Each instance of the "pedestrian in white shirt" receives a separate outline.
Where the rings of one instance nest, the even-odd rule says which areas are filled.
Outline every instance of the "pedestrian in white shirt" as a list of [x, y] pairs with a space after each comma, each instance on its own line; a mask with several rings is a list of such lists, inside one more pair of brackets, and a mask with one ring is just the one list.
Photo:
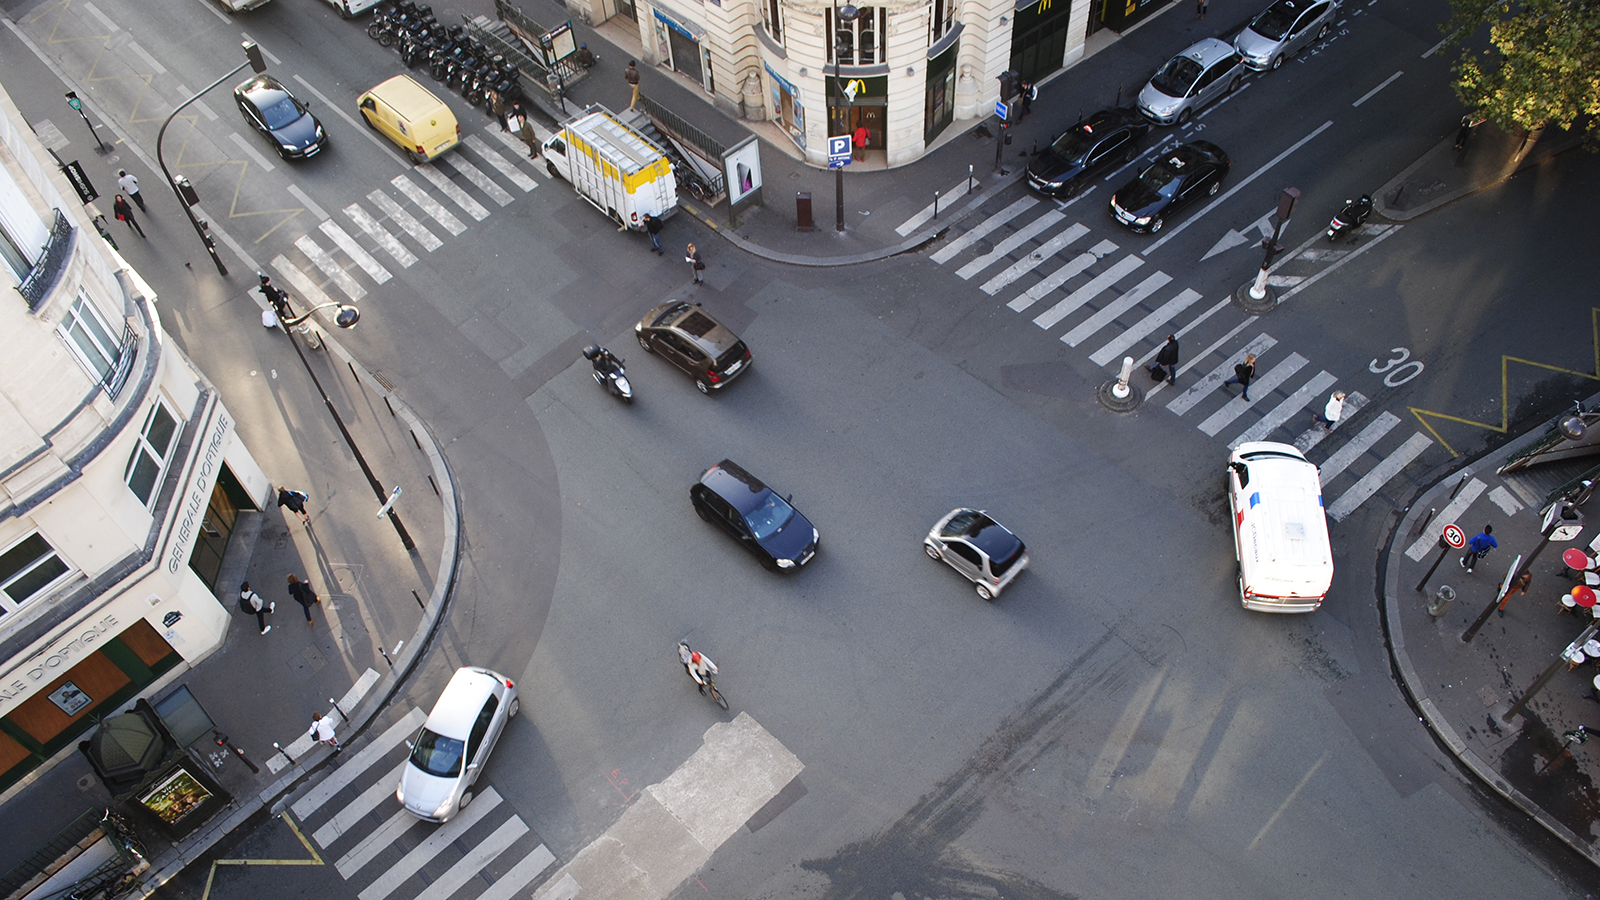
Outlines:
[[1342, 391], [1336, 391], [1331, 396], [1322, 414], [1313, 414], [1313, 423], [1320, 425], [1326, 430], [1331, 430], [1341, 418], [1346, 394]]
[[139, 208], [141, 212], [147, 211], [139, 189], [137, 177], [125, 171], [119, 169], [117, 182], [120, 188]]
[[342, 751], [342, 746], [336, 737], [333, 722], [329, 719], [324, 717], [319, 713], [315, 713], [309, 733], [322, 743], [329, 745], [336, 753]]

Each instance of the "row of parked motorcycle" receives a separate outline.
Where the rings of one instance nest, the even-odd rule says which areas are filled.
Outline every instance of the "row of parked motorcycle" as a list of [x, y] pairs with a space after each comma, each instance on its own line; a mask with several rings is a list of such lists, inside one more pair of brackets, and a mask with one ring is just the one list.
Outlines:
[[492, 91], [499, 94], [508, 105], [522, 98], [518, 67], [474, 37], [466, 34], [462, 24], [446, 26], [438, 22], [430, 5], [409, 0], [395, 0], [380, 6], [367, 30], [367, 35], [386, 47], [395, 46], [407, 68], [426, 67], [433, 79], [457, 91], [473, 106], [483, 106]]

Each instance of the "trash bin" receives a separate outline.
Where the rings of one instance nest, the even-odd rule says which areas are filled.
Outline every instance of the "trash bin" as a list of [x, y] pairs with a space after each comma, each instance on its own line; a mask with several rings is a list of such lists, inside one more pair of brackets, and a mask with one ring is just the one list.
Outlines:
[[807, 232], [815, 230], [812, 208], [812, 198], [810, 192], [797, 192], [796, 196], [797, 216], [797, 231], [803, 231]]

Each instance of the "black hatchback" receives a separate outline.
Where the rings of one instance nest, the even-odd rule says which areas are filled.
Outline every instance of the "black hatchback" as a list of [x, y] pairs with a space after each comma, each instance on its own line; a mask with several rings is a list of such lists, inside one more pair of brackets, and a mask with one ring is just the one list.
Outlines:
[[1116, 108], [1099, 111], [1060, 134], [1028, 165], [1027, 180], [1032, 188], [1050, 197], [1071, 197], [1083, 192], [1094, 175], [1112, 166], [1129, 161], [1138, 153], [1143, 140], [1153, 126], [1147, 118], [1130, 108]]
[[661, 356], [693, 378], [697, 389], [706, 394], [724, 387], [735, 377], [750, 368], [751, 355], [743, 341], [697, 304], [679, 301], [659, 306], [647, 313], [635, 326], [637, 340], [642, 349]]
[[1197, 141], [1181, 145], [1165, 153], [1114, 194], [1110, 201], [1110, 211], [1117, 221], [1135, 232], [1160, 232], [1166, 217], [1200, 197], [1216, 195], [1231, 165], [1229, 158], [1221, 148], [1207, 141]]
[[314, 115], [279, 81], [268, 75], [258, 75], [234, 88], [233, 94], [241, 113], [252, 126], [272, 141], [278, 153], [286, 160], [312, 157], [327, 146], [326, 132]]
[[725, 459], [704, 472], [690, 490], [691, 500], [697, 513], [703, 520], [715, 524], [738, 540], [769, 570], [793, 570], [806, 564], [815, 556], [819, 535], [812, 523], [791, 504], [737, 464]]

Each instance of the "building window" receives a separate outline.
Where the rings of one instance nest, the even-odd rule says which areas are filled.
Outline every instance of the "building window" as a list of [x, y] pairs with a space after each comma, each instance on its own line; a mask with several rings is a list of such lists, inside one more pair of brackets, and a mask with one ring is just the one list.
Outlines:
[[934, 0], [932, 9], [930, 45], [936, 42], [951, 30], [954, 23], [957, 0]]
[[764, 26], [772, 40], [782, 46], [782, 26], [780, 0], [763, 0], [762, 5]]
[[23, 250], [4, 223], [0, 220], [0, 258], [11, 271], [16, 280], [21, 281], [29, 274], [32, 268], [32, 264]]
[[70, 568], [42, 536], [34, 533], [0, 554], [0, 614], [14, 612], [28, 601], [42, 594], [69, 572]]
[[86, 295], [80, 294], [71, 307], [60, 328], [60, 333], [75, 350], [80, 360], [98, 380], [104, 381], [115, 369], [123, 349]]
[[884, 51], [886, 10], [867, 7], [858, 8], [858, 17], [852, 22], [838, 22], [839, 27], [835, 27], [834, 9], [825, 10], [827, 30], [836, 36], [835, 45], [829, 47], [829, 62], [841, 65], [874, 65], [884, 60]]
[[178, 421], [159, 398], [148, 415], [127, 468], [125, 482], [147, 508], [152, 502], [176, 441], [178, 430]]

